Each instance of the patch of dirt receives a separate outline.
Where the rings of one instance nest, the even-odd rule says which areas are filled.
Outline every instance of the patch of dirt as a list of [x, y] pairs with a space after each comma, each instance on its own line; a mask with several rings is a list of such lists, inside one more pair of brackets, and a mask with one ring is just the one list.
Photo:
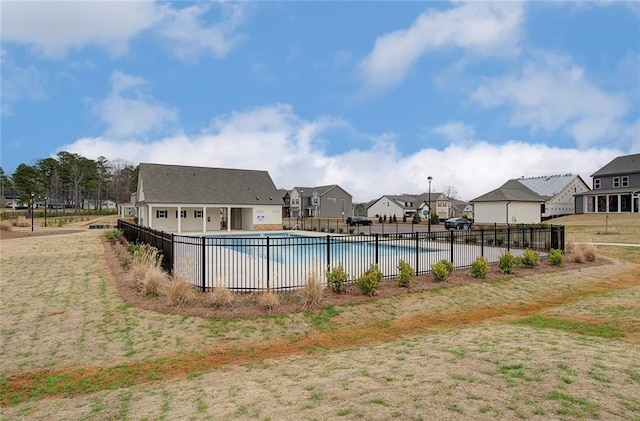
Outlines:
[[[398, 297], [438, 288], [450, 288], [471, 283], [488, 282], [498, 279], [508, 279], [524, 276], [577, 269], [611, 263], [607, 258], [600, 258], [595, 262], [575, 263], [566, 258], [562, 267], [553, 266], [544, 258], [538, 267], [530, 269], [518, 267], [515, 274], [503, 274], [496, 265], [492, 265], [489, 273], [486, 279], [477, 279], [470, 275], [468, 268], [454, 271], [446, 282], [436, 282], [431, 274], [416, 276], [411, 288], [399, 287], [395, 278], [382, 280], [376, 296], [371, 297], [363, 295], [356, 285], [348, 285], [346, 294], [337, 294], [328, 289], [325, 289], [320, 305], [312, 309], [304, 308], [303, 302], [297, 292], [278, 292], [279, 303], [274, 309], [268, 310], [261, 307], [258, 300], [260, 293], [234, 293], [235, 300], [233, 306], [223, 307], [212, 306], [210, 293], [196, 292], [196, 298], [185, 307], [175, 307], [164, 297], [148, 297], [140, 294], [130, 273], [123, 268], [112, 243], [105, 241], [105, 254], [107, 262], [116, 281], [117, 289], [123, 300], [129, 304], [146, 310], [208, 318], [253, 318], [269, 315], [289, 314], [309, 310], [315, 310], [328, 307], [370, 302], [391, 297]], [[122, 240], [126, 250], [126, 240]]]
[[85, 231], [83, 230], [57, 229], [53, 230], [46, 230], [42, 229], [40, 230], [29, 231], [23, 230], [18, 230], [4, 231], [0, 230], [0, 240], [7, 240], [19, 238], [30, 237], [46, 236], [53, 235], [68, 234], [80, 232]]

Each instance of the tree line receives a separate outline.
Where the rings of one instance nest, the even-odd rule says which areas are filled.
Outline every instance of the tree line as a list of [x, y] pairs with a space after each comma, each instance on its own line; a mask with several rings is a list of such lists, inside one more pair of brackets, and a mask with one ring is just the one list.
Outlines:
[[136, 191], [138, 167], [121, 159], [110, 161], [101, 155], [95, 161], [71, 152], [61, 151], [53, 158], [39, 159], [34, 165], [20, 164], [12, 175], [6, 175], [0, 167], [0, 197], [13, 199], [17, 202], [26, 204], [30, 203], [32, 196], [34, 201], [40, 203], [46, 200], [48, 205], [52, 205], [75, 209], [76, 213], [88, 205], [98, 210], [103, 210], [108, 200], [118, 203], [129, 202], [131, 193]]

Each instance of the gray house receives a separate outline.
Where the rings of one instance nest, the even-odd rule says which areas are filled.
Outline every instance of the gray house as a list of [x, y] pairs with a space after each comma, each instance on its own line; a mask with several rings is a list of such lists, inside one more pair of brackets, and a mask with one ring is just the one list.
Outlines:
[[136, 201], [138, 221], [140, 225], [163, 231], [177, 233], [201, 233], [225, 230], [282, 230], [282, 199], [267, 171], [183, 166], [141, 163], [139, 167]]
[[352, 211], [352, 196], [338, 185], [332, 185], [311, 187], [295, 187], [291, 190], [280, 190], [284, 205], [284, 216], [289, 217], [298, 217], [302, 215], [306, 217], [331, 218], [344, 218], [351, 215]]
[[575, 200], [576, 213], [588, 213], [625, 212], [636, 213], [640, 212], [639, 200], [640, 194], [640, 154], [632, 154], [616, 158], [591, 175], [593, 185], [591, 191], [576, 195]]
[[578, 175], [570, 174], [545, 176], [516, 179], [521, 183], [536, 193], [545, 198], [545, 205], [542, 214], [542, 219], [547, 219], [575, 213], [575, 195], [581, 193], [590, 191], [588, 184]]

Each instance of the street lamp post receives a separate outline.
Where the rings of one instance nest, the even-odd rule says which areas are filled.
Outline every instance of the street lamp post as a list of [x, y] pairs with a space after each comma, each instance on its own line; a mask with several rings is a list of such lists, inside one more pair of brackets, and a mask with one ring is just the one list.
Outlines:
[[433, 178], [430, 176], [427, 177], [429, 186], [428, 191], [428, 232], [430, 235], [431, 231], [431, 183]]
[[34, 193], [31, 193], [31, 230], [33, 233], [34, 229]]
[[344, 198], [342, 198], [342, 220], [343, 224], [345, 220], [344, 217]]
[[304, 229], [304, 215], [303, 211], [304, 197], [303, 195], [304, 191], [305, 190], [301, 189], [300, 205], [300, 209], [299, 213], [301, 218], [301, 224], [303, 231]]

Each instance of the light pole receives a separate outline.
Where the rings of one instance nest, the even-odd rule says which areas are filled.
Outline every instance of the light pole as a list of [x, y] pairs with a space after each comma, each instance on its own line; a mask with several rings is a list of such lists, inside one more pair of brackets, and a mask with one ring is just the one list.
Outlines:
[[301, 190], [300, 205], [300, 209], [299, 213], [301, 218], [301, 224], [303, 231], [304, 229], [304, 220], [303, 207], [304, 197], [303, 195], [304, 191], [302, 188]]
[[31, 230], [33, 233], [34, 229], [34, 193], [31, 193]]
[[430, 235], [431, 231], [431, 183], [433, 179], [431, 176], [428, 176], [428, 186], [429, 184], [428, 191], [428, 232]]
[[344, 198], [342, 198], [342, 220], [343, 224], [345, 222], [344, 213]]
[[45, 229], [47, 226], [47, 198], [45, 195], [44, 200], [44, 218], [45, 224], [44, 222]]

